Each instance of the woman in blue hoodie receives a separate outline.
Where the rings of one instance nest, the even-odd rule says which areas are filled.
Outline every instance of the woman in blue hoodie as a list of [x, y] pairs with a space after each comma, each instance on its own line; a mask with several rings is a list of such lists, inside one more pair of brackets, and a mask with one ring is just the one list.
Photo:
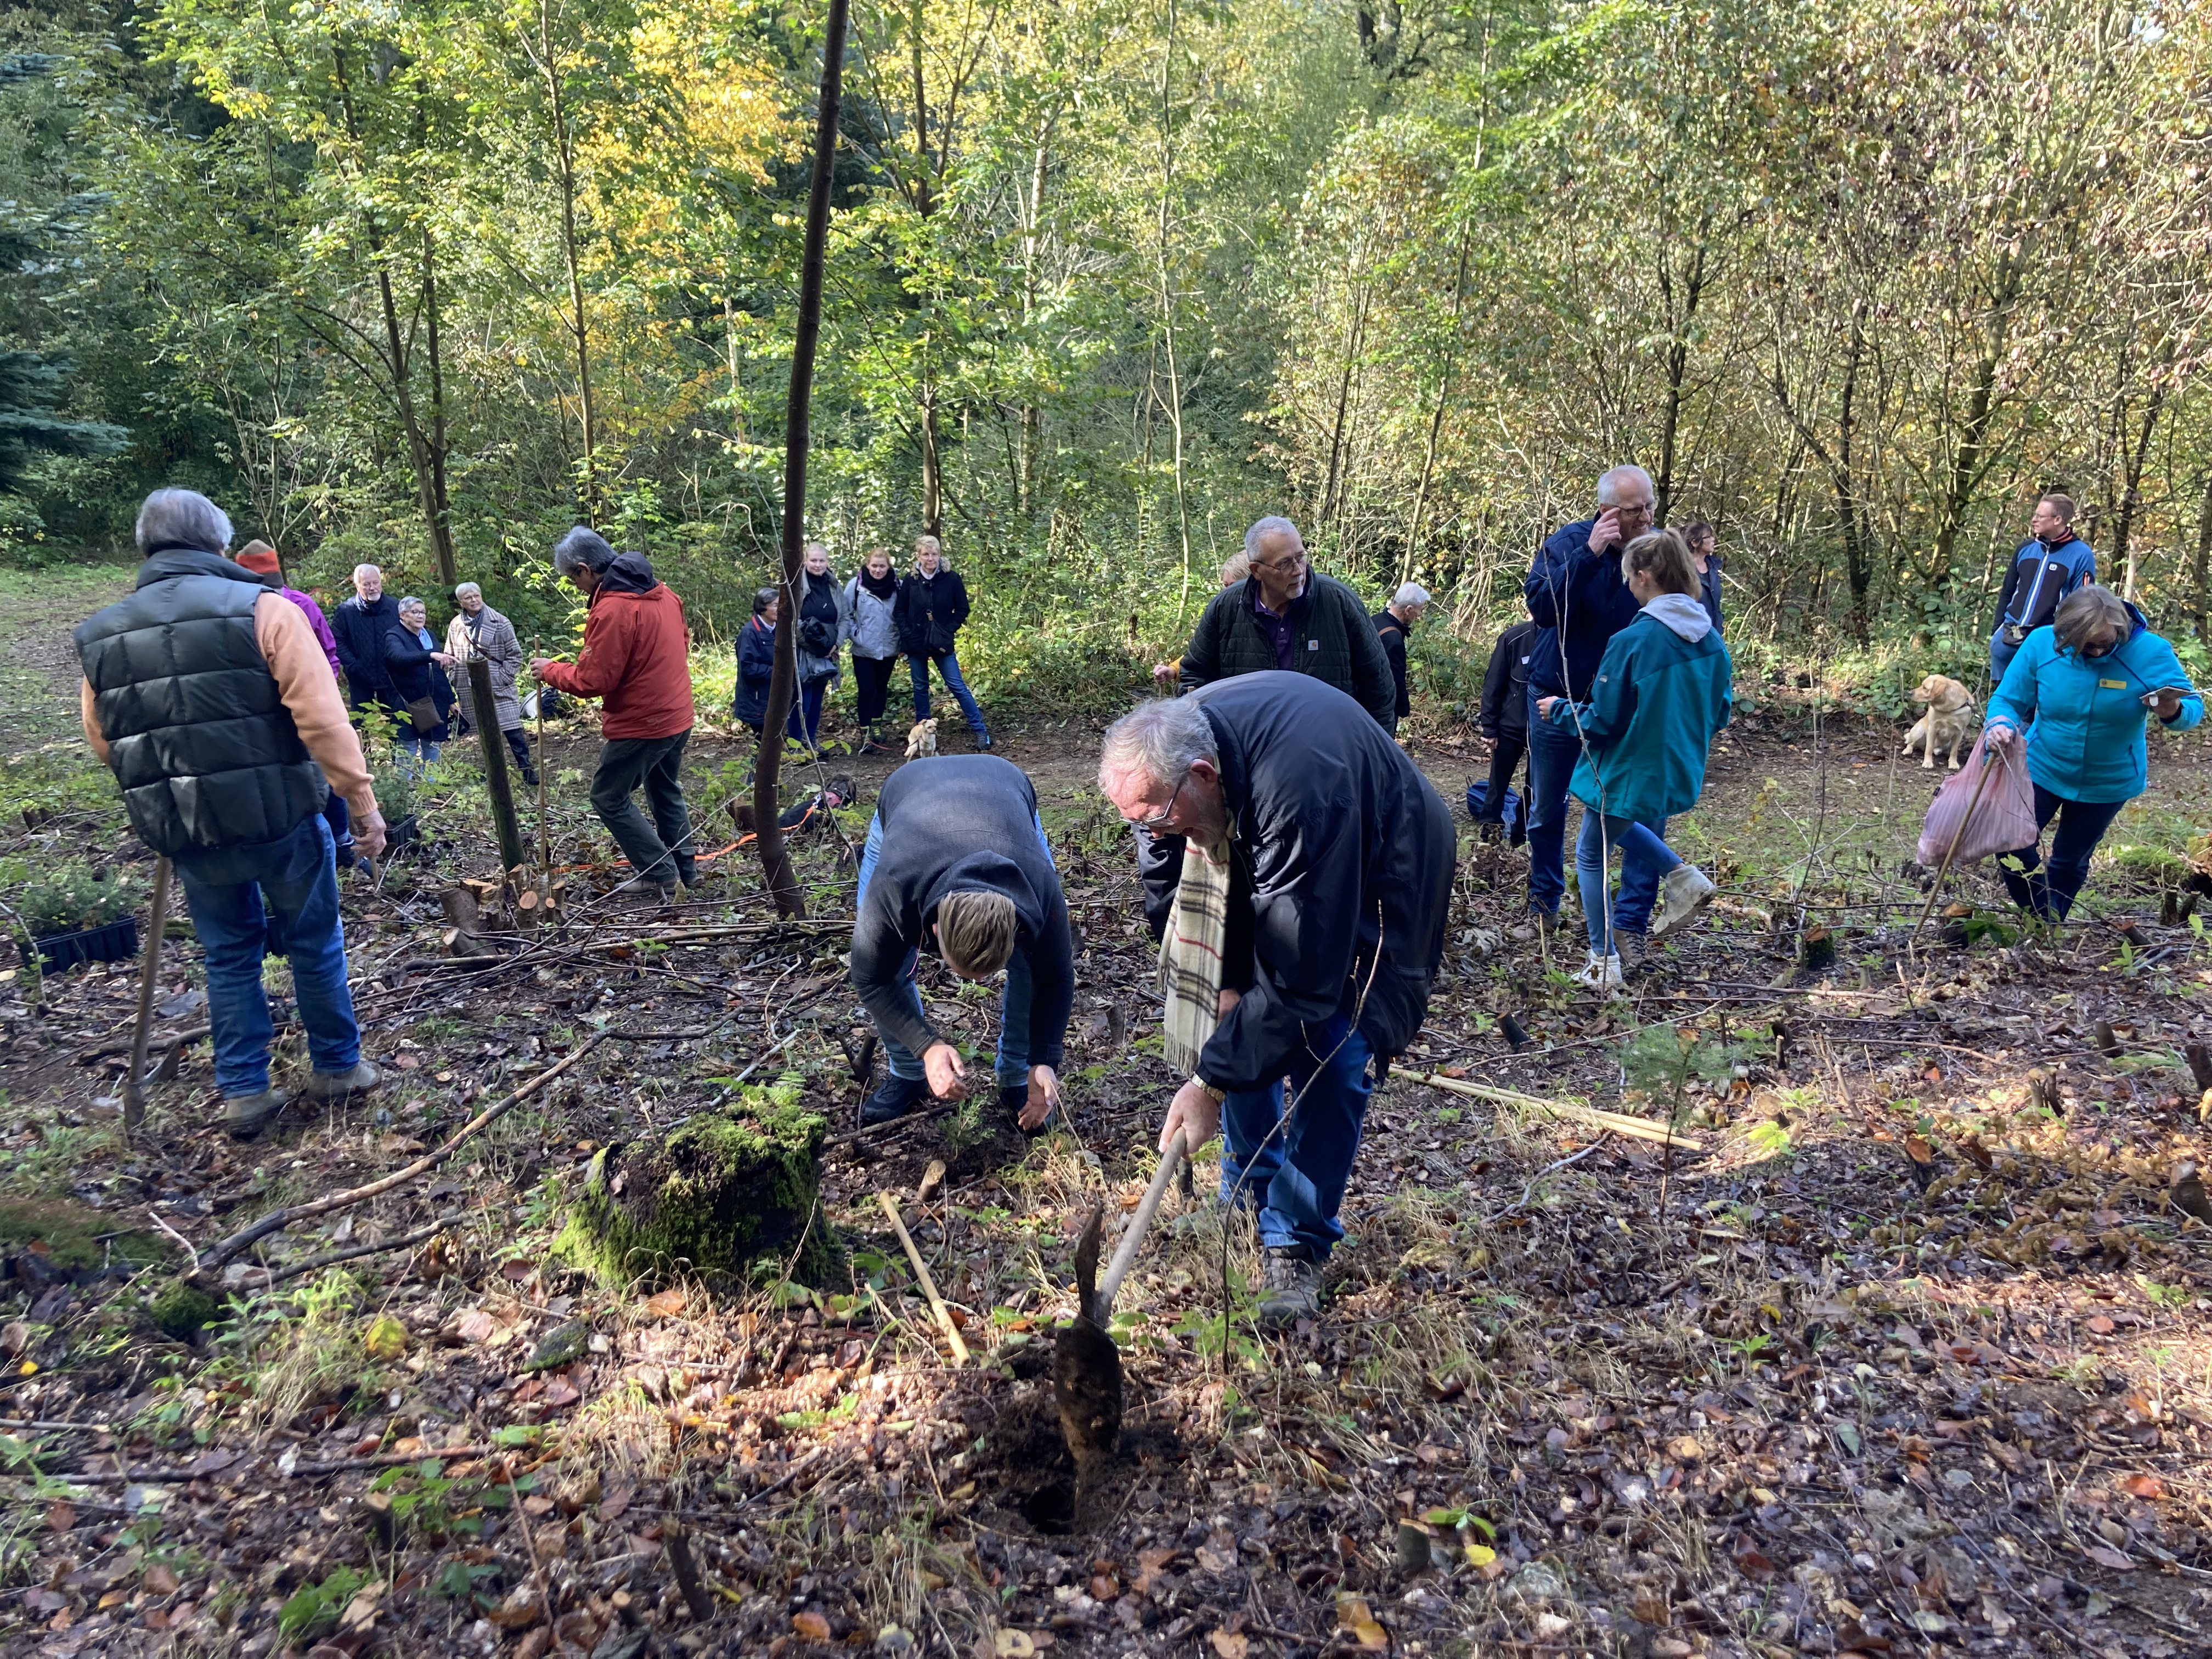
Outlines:
[[1692, 807], [1701, 793], [1709, 743], [1729, 716], [1733, 662], [1701, 599], [1698, 576], [1687, 546], [1675, 532], [1660, 529], [1636, 538], [1620, 556], [1623, 578], [1641, 611], [1607, 646], [1587, 704], [1547, 696], [1537, 703], [1540, 718], [1581, 739], [1582, 751], [1569, 791], [1584, 807], [1576, 863], [1590, 939], [1589, 958], [1577, 981], [1602, 991], [1622, 984], [1622, 940], [1643, 941], [1633, 930], [1644, 919], [1614, 915], [1605, 880], [1610, 849], [1662, 873], [1660, 908], [1650, 936], [1661, 939], [1692, 921], [1716, 890], [1711, 880], [1670, 850], [1662, 839], [1667, 817]]
[[[1999, 860], [2001, 872], [2014, 902], [2047, 920], [2063, 921], [2086, 878], [2093, 851], [2124, 806], [2148, 786], [2147, 722], [2154, 714], [2168, 730], [2187, 730], [2203, 720], [2203, 704], [2168, 642], [2150, 630], [2141, 613], [2110, 590], [2093, 584], [2072, 592], [2058, 605], [2051, 624], [2029, 631], [2008, 667], [1984, 718], [1988, 745], [2001, 750], [2024, 738], [2039, 840]], [[2055, 817], [2058, 820], [2047, 865], [2040, 859], [2039, 831]]]

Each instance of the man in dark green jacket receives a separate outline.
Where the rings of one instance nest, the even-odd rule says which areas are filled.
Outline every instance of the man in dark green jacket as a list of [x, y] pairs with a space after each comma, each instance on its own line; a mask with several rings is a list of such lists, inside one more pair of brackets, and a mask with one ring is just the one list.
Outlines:
[[1218, 594], [1205, 611], [1181, 661], [1180, 684], [1185, 691], [1239, 675], [1276, 669], [1309, 674], [1355, 698], [1389, 732], [1396, 730], [1396, 684], [1388, 657], [1362, 603], [1347, 586], [1310, 570], [1299, 532], [1289, 520], [1272, 515], [1253, 524], [1244, 539], [1251, 574]]

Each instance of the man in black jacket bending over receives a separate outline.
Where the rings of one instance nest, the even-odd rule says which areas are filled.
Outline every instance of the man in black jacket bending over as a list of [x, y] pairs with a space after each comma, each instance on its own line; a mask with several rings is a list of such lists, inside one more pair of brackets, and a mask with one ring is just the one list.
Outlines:
[[[1406, 755], [1356, 702], [1306, 676], [1266, 671], [1219, 682], [1179, 700], [1145, 702], [1105, 735], [1099, 782], [1124, 818], [1136, 826], [1148, 921], [1160, 937], [1168, 1060], [1190, 1074], [1171, 1102], [1160, 1137], [1164, 1152], [1179, 1130], [1194, 1153], [1226, 1121], [1220, 1187], [1225, 1200], [1249, 1188], [1267, 1259], [1261, 1322], [1278, 1328], [1317, 1311], [1322, 1264], [1343, 1231], [1337, 1218], [1372, 1087], [1419, 1030], [1441, 957], [1456, 850], [1451, 813]], [[1287, 1073], [1297, 1095], [1285, 1122], [1282, 1080]]]
[[939, 757], [902, 767], [882, 788], [862, 859], [851, 967], [852, 981], [884, 1044], [891, 1075], [860, 1107], [863, 1126], [901, 1116], [927, 1095], [957, 1101], [969, 1092], [965, 1067], [957, 1049], [931, 1025], [914, 979], [920, 950], [929, 947], [960, 978], [980, 981], [1006, 969], [995, 1072], [1001, 1112], [1016, 1116], [1024, 1133], [1040, 1133], [1059, 1101], [1058, 1075], [1073, 992], [1073, 951], [1066, 905], [1041, 823], [1031, 782], [1018, 767], [995, 756]]
[[1255, 671], [1285, 670], [1312, 677], [1353, 697], [1388, 732], [1395, 732], [1397, 687], [1389, 657], [1359, 599], [1347, 586], [1311, 569], [1299, 532], [1288, 519], [1273, 516], [1258, 520], [1245, 534], [1249, 576], [1218, 593], [1203, 612], [1182, 659], [1179, 680], [1185, 691]]

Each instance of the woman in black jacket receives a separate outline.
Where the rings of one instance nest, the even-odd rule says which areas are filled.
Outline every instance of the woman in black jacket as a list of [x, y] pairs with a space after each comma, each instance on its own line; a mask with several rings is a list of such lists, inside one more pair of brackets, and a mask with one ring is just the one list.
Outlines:
[[963, 678], [955, 652], [956, 633], [969, 614], [969, 601], [961, 577], [943, 565], [940, 545], [936, 537], [923, 535], [915, 541], [916, 568], [901, 584], [895, 614], [902, 648], [908, 656], [916, 721], [929, 720], [929, 665], [934, 661], [945, 684], [959, 702], [981, 750], [993, 748], [993, 741], [976, 700]]
[[[448, 736], [447, 720], [454, 698], [445, 669], [451, 666], [455, 659], [439, 647], [427, 624], [427, 605], [420, 597], [410, 596], [399, 600], [396, 622], [384, 634], [383, 659], [391, 678], [401, 728], [398, 741], [401, 750], [427, 766], [439, 759], [441, 744]], [[434, 721], [426, 724], [426, 717], [434, 714]], [[403, 770], [415, 770], [403, 763]]]

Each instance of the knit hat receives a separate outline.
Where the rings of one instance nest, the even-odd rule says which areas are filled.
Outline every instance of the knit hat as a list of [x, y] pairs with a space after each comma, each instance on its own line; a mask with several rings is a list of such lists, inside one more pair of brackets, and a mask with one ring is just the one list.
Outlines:
[[250, 542], [234, 556], [234, 562], [245, 568], [259, 575], [275, 575], [282, 574], [279, 558], [275, 550], [264, 542], [257, 539]]

